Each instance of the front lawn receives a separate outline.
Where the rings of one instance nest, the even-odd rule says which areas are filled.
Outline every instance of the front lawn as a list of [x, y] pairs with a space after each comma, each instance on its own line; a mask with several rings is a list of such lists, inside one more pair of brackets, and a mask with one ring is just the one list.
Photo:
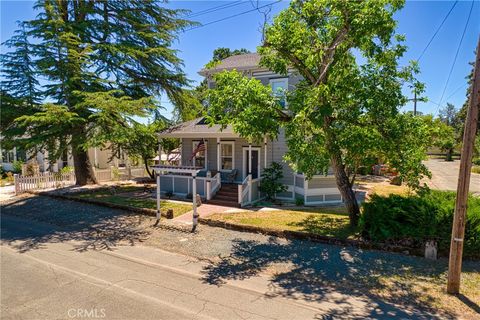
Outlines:
[[221, 221], [280, 230], [288, 230], [304, 232], [333, 237], [341, 239], [353, 238], [357, 236], [357, 229], [350, 227], [348, 215], [344, 207], [331, 207], [329, 208], [305, 208], [301, 210], [292, 209], [288, 210], [250, 211], [246, 212], [228, 213], [217, 213], [208, 217], [211, 219]]
[[[74, 196], [83, 199], [90, 199], [103, 202], [134, 207], [139, 208], [156, 209], [156, 200], [150, 198], [149, 194], [143, 194], [143, 187], [131, 186], [124, 186], [120, 187], [117, 187], [115, 195], [109, 190], [105, 189], [89, 192], [79, 194]], [[166, 213], [167, 209], [172, 209], [174, 213], [174, 217], [176, 217], [186, 213], [192, 210], [192, 204], [184, 203], [186, 204], [166, 200], [162, 200], [160, 204], [162, 213]]]

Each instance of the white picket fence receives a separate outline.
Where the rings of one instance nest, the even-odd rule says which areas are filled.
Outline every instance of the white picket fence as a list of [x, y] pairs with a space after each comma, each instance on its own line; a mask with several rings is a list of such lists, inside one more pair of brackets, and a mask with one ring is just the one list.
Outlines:
[[[75, 183], [75, 176], [74, 171], [70, 173], [43, 173], [33, 176], [28, 176], [14, 175], [15, 192], [17, 194], [25, 192], [29, 190], [38, 190], [52, 188], [60, 188], [76, 184]], [[108, 169], [93, 169], [98, 182], [119, 181], [128, 180], [138, 178], [147, 177], [146, 170], [141, 167], [128, 167], [118, 168], [112, 167]]]
[[73, 172], [69, 173], [41, 173], [37, 175], [33, 176], [21, 176], [17, 174], [14, 175], [15, 190], [16, 194], [22, 193], [31, 190], [38, 190], [52, 188], [59, 188], [76, 184], [75, 183], [75, 176]]

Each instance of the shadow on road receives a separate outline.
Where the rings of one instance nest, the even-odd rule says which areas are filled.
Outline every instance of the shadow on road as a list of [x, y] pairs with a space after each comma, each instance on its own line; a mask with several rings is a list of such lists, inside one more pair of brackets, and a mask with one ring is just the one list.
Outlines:
[[[300, 241], [281, 242], [272, 237], [268, 243], [236, 239], [230, 256], [205, 268], [203, 279], [207, 284], [222, 285], [228, 280], [240, 280], [252, 277], [268, 270], [275, 264], [288, 265], [288, 270], [275, 273], [271, 278], [271, 290], [269, 296], [282, 296], [314, 301], [330, 301], [336, 292], [365, 299], [371, 313], [357, 318], [362, 319], [389, 319], [393, 318], [410, 319], [441, 319], [455, 318], [455, 315], [445, 312], [435, 315], [439, 310], [426, 308], [426, 302], [429, 298], [428, 294], [421, 294], [419, 290], [413, 290], [416, 285], [416, 281], [405, 281], [404, 277], [414, 277], [434, 279], [441, 282], [439, 275], [446, 271], [445, 261], [434, 264], [419, 258], [372, 251], [364, 251], [354, 248], [344, 248]], [[320, 319], [356, 318], [351, 312], [353, 306], [340, 298], [333, 302], [341, 307]], [[384, 282], [389, 280], [389, 288]]]
[[[42, 248], [45, 243], [60, 242], [74, 240], [80, 243], [74, 247], [76, 251], [95, 250], [111, 250], [120, 243], [133, 245], [147, 239], [151, 232], [139, 227], [147, 217], [140, 215], [129, 214], [123, 211], [96, 207], [97, 206], [82, 204], [75, 207], [75, 212], [71, 212], [72, 202], [67, 201], [67, 205], [63, 208], [61, 201], [50, 201], [45, 197], [24, 197], [2, 205], [1, 243], [7, 243], [20, 252], [26, 252], [30, 250]], [[30, 219], [44, 224], [36, 224], [34, 229], [25, 224], [25, 220], [15, 220], [14, 217]]]

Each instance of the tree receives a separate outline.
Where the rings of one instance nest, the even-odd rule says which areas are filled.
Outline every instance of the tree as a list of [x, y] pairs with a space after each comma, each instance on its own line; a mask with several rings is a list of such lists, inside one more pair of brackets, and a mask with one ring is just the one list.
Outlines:
[[[51, 160], [57, 159], [67, 148], [71, 149], [74, 162], [77, 183], [81, 185], [96, 182], [87, 151], [88, 147], [100, 145], [115, 139], [124, 131], [119, 129], [130, 127], [133, 116], [149, 116], [158, 106], [151, 96], [166, 95], [175, 104], [180, 104], [184, 98], [184, 88], [189, 82], [182, 70], [182, 62], [172, 44], [177, 38], [178, 32], [192, 25], [190, 21], [179, 18], [185, 11], [167, 9], [158, 1], [97, 1], [79, 0], [63, 1], [41, 0], [35, 6], [40, 12], [36, 19], [22, 23], [28, 36], [35, 38], [35, 50], [28, 53], [35, 70], [35, 75], [44, 77], [47, 83], [42, 86], [43, 96], [51, 102], [42, 106], [39, 112], [19, 117], [11, 128], [2, 133], [6, 138], [16, 140], [25, 139], [25, 146], [32, 148], [40, 146], [48, 150]], [[6, 87], [7, 92], [14, 92], [12, 85]], [[15, 48], [14, 54], [20, 54], [21, 49]], [[2, 68], [8, 67], [2, 61]]]
[[446, 152], [446, 161], [453, 161], [453, 153], [456, 146], [461, 143], [462, 137], [462, 132], [459, 125], [460, 121], [457, 110], [453, 104], [449, 103], [444, 108], [440, 109], [438, 121], [433, 122], [437, 132], [434, 146], [439, 147], [442, 151]]
[[[289, 7], [278, 15], [266, 30], [265, 42], [257, 49], [262, 56], [261, 65], [279, 74], [297, 73], [303, 78], [292, 91], [287, 92], [287, 104], [284, 108], [273, 95], [270, 88], [262, 86], [258, 80], [245, 78], [237, 72], [223, 72], [215, 75], [216, 87], [209, 95], [209, 121], [224, 126], [231, 124], [236, 132], [250, 141], [259, 141], [266, 135], [276, 139], [280, 127], [284, 127], [289, 150], [285, 157], [292, 167], [310, 177], [315, 174], [327, 172], [329, 165], [333, 167], [337, 184], [349, 213], [351, 223], [356, 226], [359, 215], [359, 206], [352, 188], [354, 180], [355, 159], [364, 154], [371, 153], [379, 154], [398, 170], [401, 178], [412, 186], [418, 186], [420, 177], [429, 173], [421, 162], [425, 156], [426, 144], [421, 140], [427, 137], [428, 131], [421, 120], [407, 114], [401, 114], [398, 109], [408, 101], [401, 89], [405, 83], [417, 83], [413, 76], [419, 70], [415, 63], [400, 68], [398, 61], [407, 48], [401, 44], [404, 38], [394, 34], [396, 23], [392, 15], [403, 6], [403, 1], [332, 1], [311, 0], [307, 1], [292, 1]], [[417, 86], [417, 93], [421, 92], [421, 86]]]
[[19, 23], [20, 29], [16, 30], [14, 36], [3, 44], [12, 51], [1, 55], [1, 63], [2, 67], [1, 71], [3, 79], [1, 83], [2, 88], [9, 88], [8, 94], [12, 97], [19, 100], [20, 103], [31, 108], [33, 108], [41, 102], [41, 93], [39, 89], [39, 83], [36, 76], [37, 70], [33, 58], [35, 47], [30, 43], [26, 29], [25, 23]]

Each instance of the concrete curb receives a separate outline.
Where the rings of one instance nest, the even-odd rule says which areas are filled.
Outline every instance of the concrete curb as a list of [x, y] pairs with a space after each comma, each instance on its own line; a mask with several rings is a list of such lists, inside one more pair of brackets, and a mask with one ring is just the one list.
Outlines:
[[423, 251], [419, 248], [413, 248], [400, 246], [396, 246], [382, 243], [375, 243], [361, 240], [345, 239], [340, 239], [332, 237], [303, 232], [288, 230], [280, 230], [239, 224], [215, 220], [207, 218], [199, 218], [199, 223], [211, 226], [242, 232], [258, 233], [287, 239], [304, 240], [332, 245], [347, 246], [351, 246], [363, 249], [401, 253], [409, 255], [423, 256]]

